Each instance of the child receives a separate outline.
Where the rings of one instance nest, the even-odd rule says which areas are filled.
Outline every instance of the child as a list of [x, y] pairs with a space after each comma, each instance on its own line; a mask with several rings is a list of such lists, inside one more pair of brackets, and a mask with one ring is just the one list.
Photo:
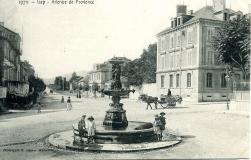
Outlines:
[[88, 119], [87, 124], [86, 122], [86, 127], [88, 134], [88, 139], [87, 143], [94, 143], [94, 139], [96, 127], [94, 120], [94, 119], [91, 115]]
[[163, 133], [164, 129], [165, 131], [166, 119], [164, 116], [165, 114], [166, 113], [162, 112], [160, 114], [159, 120], [160, 118], [161, 124], [160, 128], [161, 132], [161, 139], [162, 141]]
[[86, 115], [83, 115], [81, 119], [78, 123], [78, 126], [79, 134], [81, 138], [81, 140], [79, 141], [83, 142], [82, 138], [86, 133], [86, 128], [85, 121]]
[[158, 115], [155, 115], [155, 119], [153, 123], [154, 131], [155, 135], [156, 133], [157, 139], [159, 142], [161, 139], [161, 128], [160, 130], [161, 125], [162, 125]]
[[38, 111], [37, 113], [41, 113], [41, 103], [39, 102], [37, 103]]
[[67, 102], [67, 111], [70, 110], [71, 110], [72, 106], [70, 97], [68, 97]]

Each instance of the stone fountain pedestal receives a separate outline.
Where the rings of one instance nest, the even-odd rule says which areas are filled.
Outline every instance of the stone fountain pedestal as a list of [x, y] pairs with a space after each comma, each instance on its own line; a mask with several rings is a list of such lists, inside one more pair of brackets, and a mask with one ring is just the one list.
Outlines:
[[118, 128], [118, 129], [120, 128], [124, 128], [128, 126], [128, 123], [126, 115], [126, 109], [125, 111], [122, 107], [123, 105], [124, 104], [120, 103], [118, 108], [113, 107], [106, 111], [106, 113], [103, 123], [103, 125], [109, 128], [110, 127], [115, 129]]

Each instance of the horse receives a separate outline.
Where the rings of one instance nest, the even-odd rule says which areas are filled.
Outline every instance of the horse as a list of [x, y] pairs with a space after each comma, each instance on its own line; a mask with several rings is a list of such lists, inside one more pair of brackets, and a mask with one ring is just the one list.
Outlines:
[[147, 110], [149, 105], [152, 110], [151, 102], [152, 103], [156, 104], [155, 105], [155, 109], [157, 109], [158, 97], [146, 96], [148, 95], [142, 97], [142, 101], [147, 103], [147, 108], [146, 108]]

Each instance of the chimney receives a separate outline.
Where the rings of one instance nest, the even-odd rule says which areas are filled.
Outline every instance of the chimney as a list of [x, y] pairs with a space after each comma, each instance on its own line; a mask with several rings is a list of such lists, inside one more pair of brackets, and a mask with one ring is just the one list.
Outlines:
[[193, 10], [189, 10], [188, 13], [188, 15], [193, 15]]
[[182, 15], [186, 15], [187, 11], [187, 6], [185, 5], [177, 5], [176, 8], [177, 13], [177, 17], [181, 16]]
[[226, 6], [226, 0], [213, 0], [213, 5], [215, 12], [218, 12], [224, 10]]

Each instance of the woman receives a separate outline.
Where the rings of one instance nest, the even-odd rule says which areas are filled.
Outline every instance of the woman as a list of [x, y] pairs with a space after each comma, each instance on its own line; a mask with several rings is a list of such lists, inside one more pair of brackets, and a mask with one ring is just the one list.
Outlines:
[[96, 127], [94, 120], [94, 119], [91, 115], [88, 119], [88, 120], [86, 124], [86, 128], [88, 135], [88, 139], [87, 143], [94, 143], [94, 139]]

